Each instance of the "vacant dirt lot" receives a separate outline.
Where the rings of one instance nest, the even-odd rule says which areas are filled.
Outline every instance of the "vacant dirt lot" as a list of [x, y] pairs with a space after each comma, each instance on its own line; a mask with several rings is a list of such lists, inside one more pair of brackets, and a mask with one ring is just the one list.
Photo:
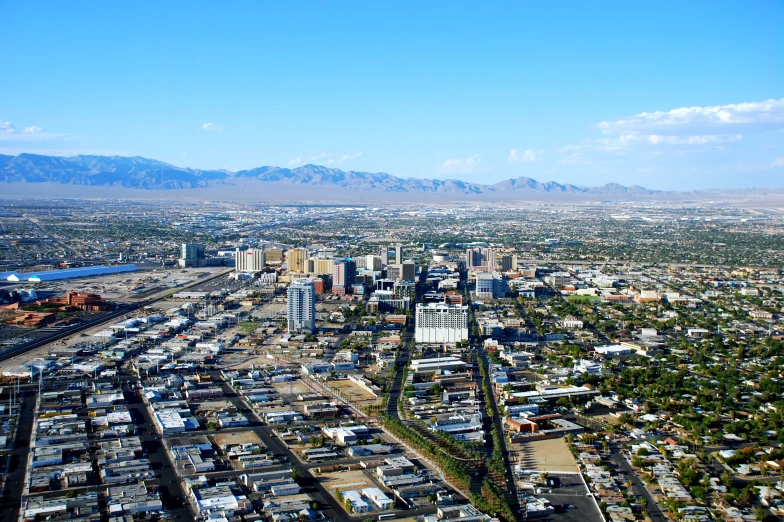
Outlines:
[[346, 400], [358, 406], [363, 405], [380, 404], [381, 400], [349, 380], [337, 380], [333, 381], [329, 381], [328, 385], [339, 393]]
[[573, 472], [578, 470], [576, 463], [566, 444], [562, 438], [558, 438], [510, 445], [509, 450], [514, 464], [519, 464], [522, 469], [531, 469], [554, 472]]
[[244, 444], [249, 443], [256, 444], [262, 447], [264, 446], [258, 436], [253, 431], [241, 431], [243, 432], [229, 433], [221, 433], [213, 435], [215, 442], [219, 446], [225, 445]]

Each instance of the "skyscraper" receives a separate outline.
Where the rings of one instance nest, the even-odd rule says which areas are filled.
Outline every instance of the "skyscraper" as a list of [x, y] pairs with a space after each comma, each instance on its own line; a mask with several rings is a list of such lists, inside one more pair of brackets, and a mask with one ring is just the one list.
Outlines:
[[288, 332], [313, 332], [315, 329], [315, 290], [313, 282], [308, 279], [295, 279], [290, 285], [288, 289], [288, 306], [287, 310], [288, 328]]
[[235, 262], [235, 270], [238, 272], [245, 272], [250, 273], [262, 271], [266, 263], [265, 252], [261, 249], [250, 249], [243, 251], [236, 249], [234, 254]]
[[380, 251], [381, 262], [383, 266], [385, 266], [389, 264], [389, 258], [388, 254], [389, 252], [387, 247], [382, 247]]
[[417, 343], [454, 344], [468, 339], [468, 321], [467, 306], [454, 306], [438, 303], [423, 304], [419, 302], [416, 306], [415, 323], [415, 339]]
[[396, 255], [395, 262], [397, 264], [402, 264], [403, 260], [403, 256], [404, 254], [402, 245], [396, 245], [395, 248], [395, 257]]
[[495, 252], [492, 248], [476, 247], [477, 248], [468, 249], [466, 253], [466, 269], [481, 272], [493, 272], [496, 268], [496, 257]]
[[288, 271], [292, 273], [303, 273], [307, 272], [307, 250], [303, 248], [296, 248], [286, 252], [288, 267]]
[[503, 272], [513, 271], [517, 270], [517, 254], [504, 254], [501, 259], [501, 268]]
[[356, 269], [356, 265], [353, 260], [349, 259], [341, 261], [335, 261], [332, 274], [333, 276], [332, 286], [347, 287], [355, 283]]
[[179, 262], [179, 265], [183, 267], [197, 267], [201, 265], [201, 261], [205, 258], [204, 249], [204, 245], [197, 243], [183, 243], [181, 246], [181, 250]]
[[409, 260], [401, 263], [402, 270], [401, 279], [407, 281], [411, 281], [415, 280], [416, 276], [416, 266], [415, 261]]
[[283, 254], [284, 256], [283, 250], [274, 248], [270, 248], [265, 250], [265, 260], [268, 264], [273, 265], [281, 265], [283, 261]]
[[369, 270], [378, 271], [382, 270], [382, 263], [381, 259], [377, 256], [371, 255], [367, 255], [369, 256], [365, 256], [365, 268]]

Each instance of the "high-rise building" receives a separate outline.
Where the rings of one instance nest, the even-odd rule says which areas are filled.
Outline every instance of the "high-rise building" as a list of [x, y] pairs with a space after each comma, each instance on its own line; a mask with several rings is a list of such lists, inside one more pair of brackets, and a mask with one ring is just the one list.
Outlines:
[[273, 265], [282, 265], [284, 255], [283, 250], [279, 249], [271, 248], [273, 249], [265, 249], [265, 259], [268, 264]]
[[289, 286], [287, 295], [288, 299], [287, 310], [288, 329], [289, 333], [298, 332], [313, 332], [315, 329], [315, 288], [312, 280], [306, 279], [295, 279]]
[[476, 277], [476, 285], [475, 289], [476, 297], [480, 299], [486, 299], [501, 298], [505, 296], [506, 292], [506, 278], [501, 272], [479, 272]]
[[333, 275], [334, 262], [335, 263], [333, 259], [315, 259], [314, 266], [314, 270], [315, 274], [320, 275]]
[[236, 249], [234, 254], [235, 264], [235, 269], [237, 272], [250, 273], [258, 272], [262, 271], [266, 263], [265, 252], [261, 249], [250, 249], [243, 251]]
[[356, 273], [356, 265], [352, 259], [347, 259], [342, 261], [336, 261], [333, 266], [332, 277], [333, 275], [333, 288], [337, 286], [342, 287], [348, 287], [354, 284]]
[[468, 340], [468, 319], [467, 306], [452, 306], [440, 303], [432, 303], [424, 304], [420, 303], [416, 305], [415, 326], [415, 339], [417, 343], [454, 344], [458, 342]]
[[394, 291], [395, 298], [408, 298], [415, 302], [416, 298], [416, 282], [408, 280], [410, 281], [399, 281], [395, 282], [393, 287]]
[[395, 248], [395, 263], [400, 265], [403, 261], [403, 246], [401, 245], [396, 245]]
[[494, 250], [490, 248], [480, 247], [475, 247], [477, 248], [468, 249], [466, 253], [466, 269], [478, 272], [483, 272], [494, 271], [496, 268], [496, 255]]
[[389, 258], [388, 254], [389, 252], [387, 247], [382, 247], [380, 251], [381, 262], [383, 266], [385, 266], [389, 264]]
[[201, 265], [201, 261], [205, 259], [204, 247], [202, 244], [196, 243], [183, 243], [181, 246], [179, 265], [183, 267], [197, 267]]
[[504, 272], [513, 271], [517, 270], [517, 254], [504, 254], [501, 258], [501, 270]]
[[303, 248], [295, 248], [286, 252], [288, 271], [292, 273], [307, 273], [307, 250]]
[[416, 277], [416, 265], [414, 261], [410, 260], [402, 262], [402, 270], [401, 279], [407, 281], [414, 281]]
[[369, 270], [378, 271], [382, 270], [382, 261], [380, 257], [373, 255], [365, 256], [365, 268]]
[[394, 280], [402, 280], [402, 276], [403, 270], [402, 264], [389, 264], [386, 268], [386, 278]]

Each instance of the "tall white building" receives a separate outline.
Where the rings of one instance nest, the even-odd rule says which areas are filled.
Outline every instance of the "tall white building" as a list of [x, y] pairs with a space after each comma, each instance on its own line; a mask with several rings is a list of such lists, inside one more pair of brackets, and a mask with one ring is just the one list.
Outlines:
[[468, 319], [467, 306], [453, 306], [441, 303], [432, 303], [424, 304], [420, 303], [416, 305], [415, 326], [415, 339], [417, 343], [454, 344], [461, 341], [468, 340]]
[[365, 258], [365, 268], [369, 270], [378, 271], [382, 271], [382, 261], [380, 257], [373, 255], [367, 255]]
[[238, 272], [261, 272], [266, 263], [266, 258], [264, 250], [260, 249], [250, 249], [243, 251], [236, 249], [234, 254], [235, 262], [235, 270]]
[[308, 279], [296, 279], [290, 283], [288, 290], [288, 308], [287, 312], [288, 326], [289, 333], [300, 332], [313, 332], [315, 329], [315, 290], [313, 282]]

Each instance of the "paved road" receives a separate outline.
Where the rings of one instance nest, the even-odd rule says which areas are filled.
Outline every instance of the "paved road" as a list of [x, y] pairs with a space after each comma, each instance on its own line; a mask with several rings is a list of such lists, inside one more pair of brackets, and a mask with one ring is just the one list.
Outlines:
[[620, 447], [616, 444], [611, 444], [610, 448], [612, 459], [619, 467], [623, 472], [627, 479], [630, 477], [633, 483], [632, 490], [635, 495], [646, 499], [648, 503], [647, 508], [649, 516], [653, 522], [668, 522], [669, 519], [665, 516], [652, 496], [643, 483], [620, 452]]
[[22, 394], [21, 411], [12, 451], [9, 452], [8, 473], [5, 478], [5, 485], [2, 498], [2, 512], [0, 516], [0, 522], [18, 522], [19, 512], [25, 479], [33, 425], [33, 412], [35, 404], [35, 394], [30, 390], [24, 390]]
[[143, 449], [147, 451], [151, 467], [158, 477], [158, 481], [161, 498], [164, 508], [170, 511], [173, 520], [195, 520], [197, 513], [196, 507], [189, 501], [183, 486], [164, 447], [160, 436], [149, 432], [153, 426], [151, 417], [143, 402], [134, 391], [130, 389], [128, 382], [123, 382], [123, 394], [125, 398], [127, 407], [136, 426], [144, 430], [144, 434], [140, 436]]

